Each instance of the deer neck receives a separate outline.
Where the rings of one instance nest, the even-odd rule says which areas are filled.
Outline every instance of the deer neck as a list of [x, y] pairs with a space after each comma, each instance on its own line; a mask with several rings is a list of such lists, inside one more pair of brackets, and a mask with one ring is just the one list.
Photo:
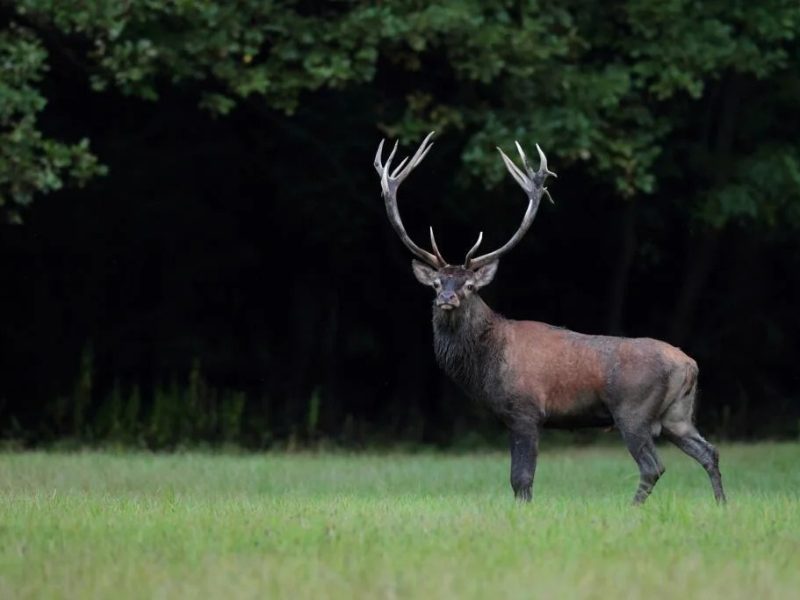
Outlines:
[[477, 295], [472, 295], [458, 309], [446, 312], [434, 307], [433, 321], [435, 354], [438, 362], [444, 371], [457, 383], [473, 396], [482, 396], [487, 381], [494, 378], [489, 376], [493, 366], [498, 366], [501, 355], [498, 339], [495, 333], [496, 326], [502, 318], [496, 313]]

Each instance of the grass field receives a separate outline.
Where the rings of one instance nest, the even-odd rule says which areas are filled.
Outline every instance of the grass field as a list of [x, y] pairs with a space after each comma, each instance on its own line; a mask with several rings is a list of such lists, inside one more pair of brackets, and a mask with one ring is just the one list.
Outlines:
[[800, 446], [787, 444], [721, 446], [722, 467], [729, 499], [728, 507], [715, 506], [705, 472], [691, 460], [668, 447], [660, 451], [668, 470], [644, 508], [628, 506], [638, 480], [634, 464], [621, 447], [545, 451], [540, 458], [532, 505], [515, 505], [509, 488], [506, 454], [270, 455], [47, 453], [0, 454], [0, 598], [171, 598], [175, 597], [248, 598], [540, 597], [545, 598], [797, 598], [800, 591]]

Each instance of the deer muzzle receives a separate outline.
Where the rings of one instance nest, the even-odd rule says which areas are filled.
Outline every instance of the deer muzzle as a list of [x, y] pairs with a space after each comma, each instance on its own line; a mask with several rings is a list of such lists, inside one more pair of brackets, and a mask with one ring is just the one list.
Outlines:
[[460, 303], [459, 297], [455, 292], [449, 291], [444, 291], [437, 296], [435, 303], [437, 307], [443, 310], [451, 310], [459, 307]]

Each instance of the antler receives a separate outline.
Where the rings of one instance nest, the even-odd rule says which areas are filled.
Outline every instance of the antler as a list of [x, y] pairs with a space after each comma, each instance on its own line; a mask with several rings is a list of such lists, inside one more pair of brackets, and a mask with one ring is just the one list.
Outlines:
[[434, 254], [430, 253], [416, 245], [409, 237], [402, 222], [398, 209], [396, 195], [398, 187], [409, 174], [424, 158], [433, 145], [429, 141], [435, 132], [431, 131], [426, 137], [410, 160], [406, 156], [391, 173], [391, 164], [398, 146], [396, 142], [385, 164], [382, 164], [382, 155], [384, 140], [381, 141], [375, 156], [374, 163], [375, 168], [381, 178], [381, 186], [388, 217], [393, 227], [405, 245], [410, 249], [413, 254], [433, 267], [438, 269], [448, 265], [437, 248], [432, 226], [430, 230], [431, 244]]
[[529, 199], [529, 203], [520, 227], [506, 244], [496, 250], [473, 259], [472, 257], [477, 250], [482, 241], [482, 232], [478, 235], [478, 240], [466, 255], [464, 267], [473, 270], [498, 259], [504, 254], [510, 250], [522, 239], [534, 220], [542, 195], [546, 195], [553, 203], [552, 197], [543, 185], [548, 175], [556, 177], [556, 174], [548, 170], [546, 157], [540, 147], [536, 144], [540, 159], [540, 166], [538, 171], [534, 171], [529, 165], [526, 156], [519, 143], [515, 141], [525, 172], [518, 168], [499, 147], [497, 148], [509, 172], [524, 190]]

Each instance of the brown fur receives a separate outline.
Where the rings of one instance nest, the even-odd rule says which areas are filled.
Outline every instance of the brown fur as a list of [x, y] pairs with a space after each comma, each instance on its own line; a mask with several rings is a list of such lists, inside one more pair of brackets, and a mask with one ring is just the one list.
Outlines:
[[594, 349], [574, 341], [572, 332], [537, 322], [508, 320], [502, 323], [497, 334], [503, 337], [505, 371], [504, 378], [512, 393], [527, 398], [535, 404], [545, 419], [550, 415], [562, 415], [580, 411], [581, 405], [598, 398], [604, 382], [603, 360]]
[[487, 403], [511, 430], [512, 486], [518, 498], [530, 500], [537, 450], [538, 429], [543, 425], [574, 427], [616, 425], [640, 469], [640, 483], [634, 502], [644, 502], [663, 471], [652, 439], [662, 433], [707, 469], [717, 501], [724, 501], [717, 451], [700, 436], [692, 421], [698, 373], [696, 362], [678, 348], [652, 338], [628, 338], [583, 334], [539, 322], [510, 320], [494, 312], [474, 291], [492, 279], [485, 274], [452, 267], [433, 272], [417, 266], [417, 278], [438, 290], [434, 310], [434, 346], [438, 360], [443, 369], [472, 396]]
[[[682, 351], [664, 342], [647, 338], [636, 339], [586, 335], [538, 322], [528, 321], [500, 320], [495, 334], [500, 338], [504, 356], [502, 378], [509, 392], [533, 404], [545, 422], [563, 417], [575, 416], [597, 408], [601, 405], [613, 410], [616, 396], [627, 391], [637, 392], [652, 385], [654, 373], [660, 374], [655, 380], [663, 379], [668, 387], [662, 399], [666, 404], [677, 396], [680, 388], [688, 389], [697, 372], [696, 363]], [[656, 407], [654, 417], [664, 413], [669, 406], [662, 404]]]

